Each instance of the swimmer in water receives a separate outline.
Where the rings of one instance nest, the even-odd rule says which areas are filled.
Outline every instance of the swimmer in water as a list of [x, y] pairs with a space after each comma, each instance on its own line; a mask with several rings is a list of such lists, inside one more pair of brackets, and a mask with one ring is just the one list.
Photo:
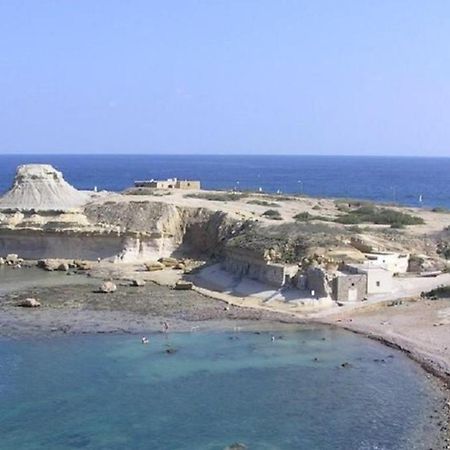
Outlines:
[[271, 337], [271, 341], [274, 342], [275, 340], [275, 336], [272, 335]]
[[149, 343], [149, 339], [148, 338], [144, 336], [143, 338], [142, 336], [141, 343], [143, 344], [147, 344]]

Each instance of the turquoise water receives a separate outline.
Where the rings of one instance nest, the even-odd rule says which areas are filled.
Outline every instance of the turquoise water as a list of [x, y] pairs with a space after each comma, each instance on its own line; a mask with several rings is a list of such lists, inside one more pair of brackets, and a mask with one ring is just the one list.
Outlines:
[[[436, 430], [425, 420], [432, 405], [433, 391], [419, 368], [400, 353], [346, 332], [328, 329], [281, 332], [283, 337], [271, 342], [270, 333], [178, 333], [150, 335], [150, 345], [141, 345], [140, 336], [106, 335], [69, 336], [32, 340], [0, 340], [0, 450], [59, 449], [170, 449], [221, 449], [236, 441], [244, 443], [251, 449], [429, 449], [429, 438]], [[351, 367], [341, 368], [342, 362], [349, 362]], [[177, 350], [167, 354], [168, 348]]]

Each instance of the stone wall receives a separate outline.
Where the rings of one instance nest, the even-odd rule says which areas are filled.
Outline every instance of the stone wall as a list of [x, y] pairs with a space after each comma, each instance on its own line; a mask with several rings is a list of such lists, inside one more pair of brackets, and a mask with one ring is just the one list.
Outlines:
[[334, 300], [343, 302], [352, 301], [363, 301], [367, 294], [367, 276], [363, 274], [354, 274], [352, 275], [344, 275], [336, 277], [333, 281], [333, 290], [332, 295]]
[[290, 279], [295, 276], [297, 269], [293, 266], [286, 266], [281, 264], [267, 263], [263, 261], [251, 260], [247, 260], [227, 255], [224, 261], [223, 266], [225, 270], [239, 277], [247, 277], [275, 287], [280, 287], [285, 286], [286, 278]]

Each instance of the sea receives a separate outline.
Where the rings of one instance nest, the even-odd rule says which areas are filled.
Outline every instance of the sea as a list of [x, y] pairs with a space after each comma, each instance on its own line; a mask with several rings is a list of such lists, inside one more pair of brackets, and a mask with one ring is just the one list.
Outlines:
[[135, 180], [168, 178], [199, 179], [205, 189], [260, 190], [271, 193], [301, 194], [320, 197], [354, 198], [419, 207], [432, 208], [437, 207], [450, 208], [450, 158], [386, 157], [346, 156], [221, 155], [91, 155], [0, 155], [0, 193], [10, 188], [17, 165], [28, 163], [49, 163], [62, 171], [66, 179], [77, 188], [119, 191], [131, 186]]
[[[420, 367], [400, 352], [349, 332], [327, 328], [310, 328], [256, 332], [232, 330], [149, 334], [149, 345], [142, 345], [140, 335], [89, 335], [40, 337], [0, 341], [0, 449], [5, 450], [125, 450], [223, 450], [227, 448], [257, 450], [421, 450], [434, 448], [439, 425], [428, 418], [438, 406], [434, 402], [435, 392]], [[239, 442], [246, 447], [231, 446]]]

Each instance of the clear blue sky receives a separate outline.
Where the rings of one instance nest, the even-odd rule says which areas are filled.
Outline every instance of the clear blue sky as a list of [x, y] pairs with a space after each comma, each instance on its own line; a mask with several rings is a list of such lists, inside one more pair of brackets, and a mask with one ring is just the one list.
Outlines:
[[450, 156], [450, 2], [446, 0], [304, 0], [203, 0], [0, 0], [0, 153], [238, 153], [431, 155]]

